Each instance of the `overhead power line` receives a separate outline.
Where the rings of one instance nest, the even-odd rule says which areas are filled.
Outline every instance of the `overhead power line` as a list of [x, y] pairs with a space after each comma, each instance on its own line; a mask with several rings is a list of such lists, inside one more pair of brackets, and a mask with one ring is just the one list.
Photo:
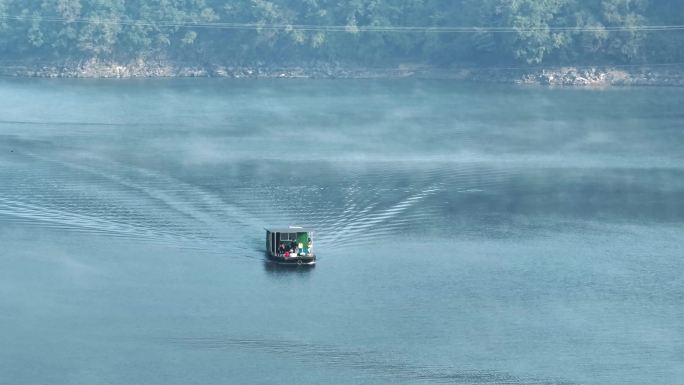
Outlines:
[[651, 32], [684, 31], [684, 25], [654, 25], [559, 27], [548, 26], [532, 27], [498, 27], [494, 26], [472, 27], [424, 26], [388, 26], [324, 25], [292, 24], [242, 23], [216, 22], [170, 22], [160, 21], [82, 18], [69, 19], [60, 17], [40, 16], [22, 16], [0, 15], [0, 20], [59, 23], [91, 24], [96, 25], [115, 25], [153, 27], [193, 28], [233, 30], [264, 30], [287, 31], [293, 30], [319, 32], [376, 32], [399, 33], [513, 33], [547, 31], [552, 32]]

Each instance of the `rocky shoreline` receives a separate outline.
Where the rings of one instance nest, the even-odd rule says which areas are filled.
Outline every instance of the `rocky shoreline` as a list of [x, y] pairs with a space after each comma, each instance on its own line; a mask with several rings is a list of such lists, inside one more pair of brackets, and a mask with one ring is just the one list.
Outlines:
[[67, 78], [114, 78], [118, 79], [135, 78], [206, 77], [244, 79], [294, 78], [390, 79], [395, 78], [446, 79], [492, 83], [503, 83], [529, 85], [587, 87], [626, 86], [684, 86], [684, 65], [660, 67], [636, 66], [608, 67], [488, 68], [469, 68], [463, 67], [441, 68], [417, 65], [402, 65], [391, 68], [362, 68], [337, 64], [321, 63], [277, 67], [258, 64], [251, 66], [208, 64], [202, 65], [178, 63], [170, 61], [138, 59], [123, 63], [92, 59], [80, 61], [68, 62], [59, 65], [27, 64], [16, 63], [10, 64], [0, 62], [0, 76], [14, 77]]

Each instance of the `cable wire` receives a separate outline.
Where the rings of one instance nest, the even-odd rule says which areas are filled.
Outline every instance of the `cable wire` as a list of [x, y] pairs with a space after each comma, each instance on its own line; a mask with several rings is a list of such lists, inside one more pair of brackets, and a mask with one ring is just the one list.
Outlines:
[[207, 22], [172, 22], [158, 21], [106, 19], [92, 18], [77, 18], [71, 19], [46, 16], [22, 16], [0, 15], [0, 20], [60, 23], [90, 24], [95, 25], [114, 25], [154, 27], [192, 28], [235, 30], [264, 30], [287, 31], [334, 32], [360, 33], [365, 32], [410, 33], [519, 33], [544, 31], [551, 32], [575, 32], [579, 33], [592, 32], [651, 32], [684, 31], [684, 25], [655, 25], [560, 27], [545, 26], [541, 27], [495, 27], [491, 26], [481, 27], [412, 26], [376, 26], [334, 25], [282, 24], [249, 23]]

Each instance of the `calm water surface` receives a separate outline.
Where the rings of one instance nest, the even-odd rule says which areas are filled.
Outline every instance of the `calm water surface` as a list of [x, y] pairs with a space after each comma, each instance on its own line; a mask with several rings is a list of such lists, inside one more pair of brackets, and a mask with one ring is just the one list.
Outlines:
[[[684, 92], [683, 88], [589, 90], [526, 88], [426, 81], [220, 81], [214, 80], [120, 81], [19, 80], [0, 80], [0, 383], [19, 384], [681, 384], [684, 374]], [[301, 224], [317, 228], [318, 267], [307, 270], [281, 270], [263, 261], [263, 226]]]

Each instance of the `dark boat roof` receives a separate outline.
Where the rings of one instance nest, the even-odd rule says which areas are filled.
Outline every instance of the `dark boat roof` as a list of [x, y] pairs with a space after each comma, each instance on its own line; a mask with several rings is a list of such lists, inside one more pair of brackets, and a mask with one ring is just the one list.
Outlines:
[[296, 226], [298, 227], [292, 226], [294, 227], [266, 228], [264, 229], [267, 231], [273, 233], [303, 233], [301, 232], [310, 233], [314, 231], [314, 230], [310, 228], [300, 227]]

